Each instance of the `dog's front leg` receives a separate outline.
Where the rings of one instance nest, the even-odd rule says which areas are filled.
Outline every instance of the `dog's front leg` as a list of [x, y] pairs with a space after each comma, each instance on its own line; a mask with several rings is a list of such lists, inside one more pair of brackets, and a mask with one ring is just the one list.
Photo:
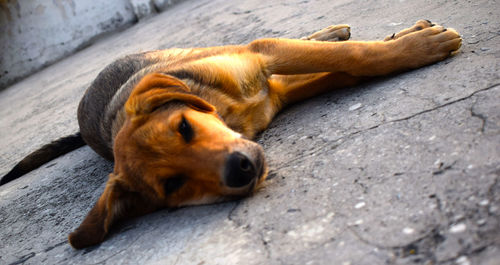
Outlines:
[[[321, 73], [306, 74], [294, 75], [272, 75], [269, 79], [270, 90], [277, 94], [282, 106], [286, 105], [316, 96], [330, 90], [354, 85], [365, 79], [362, 77], [356, 77], [345, 73], [337, 72], [335, 73], [327, 72]], [[341, 41], [345, 41], [349, 39], [351, 35], [349, 25], [331, 25], [306, 37], [301, 38], [301, 40], [326, 41], [330, 42]]]
[[435, 25], [405, 35], [392, 41], [359, 41], [327, 42], [280, 39], [268, 39], [256, 40], [248, 45], [248, 49], [261, 55], [265, 66], [270, 73], [288, 75], [324, 72], [342, 72], [354, 76], [372, 76], [383, 75], [416, 68], [445, 59], [458, 50], [461, 44], [461, 39], [458, 33], [452, 29], [448, 29]]

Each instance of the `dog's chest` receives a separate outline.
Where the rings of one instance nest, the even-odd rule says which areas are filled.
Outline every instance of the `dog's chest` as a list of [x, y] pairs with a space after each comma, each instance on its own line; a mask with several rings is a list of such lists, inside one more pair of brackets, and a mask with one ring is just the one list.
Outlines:
[[268, 75], [265, 68], [259, 58], [250, 54], [243, 53], [241, 54], [234, 54], [220, 55], [204, 58], [193, 63], [191, 66], [194, 71], [201, 73], [203, 77], [198, 80], [183, 80], [192, 90], [196, 94], [208, 101], [216, 107], [220, 115], [225, 121], [229, 127], [241, 133], [247, 137], [251, 138], [258, 132], [264, 129], [269, 123], [277, 110], [269, 92]]

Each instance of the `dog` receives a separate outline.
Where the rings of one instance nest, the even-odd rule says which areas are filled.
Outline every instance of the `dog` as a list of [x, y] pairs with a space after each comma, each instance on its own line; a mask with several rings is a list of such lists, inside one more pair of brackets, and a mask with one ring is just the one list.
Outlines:
[[107, 66], [97, 77], [85, 93], [78, 108], [78, 119], [82, 139], [99, 154], [115, 163], [102, 195], [77, 229], [69, 235], [69, 242], [76, 250], [102, 242], [116, 221], [149, 213], [159, 209], [210, 203], [237, 198], [251, 194], [265, 179], [268, 171], [262, 147], [250, 140], [267, 127], [277, 113], [286, 106], [337, 88], [352, 86], [373, 77], [391, 74], [417, 68], [443, 60], [459, 51], [462, 39], [455, 30], [436, 25], [427, 20], [418, 20], [415, 25], [380, 41], [349, 41], [351, 28], [347, 25], [330, 26], [303, 39], [261, 39], [252, 41], [248, 45], [185, 49], [172, 49], [148, 52], [126, 56]]

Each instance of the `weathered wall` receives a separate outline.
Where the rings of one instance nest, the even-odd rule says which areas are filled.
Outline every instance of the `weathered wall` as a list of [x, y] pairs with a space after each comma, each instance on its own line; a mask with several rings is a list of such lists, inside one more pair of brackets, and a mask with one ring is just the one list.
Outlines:
[[87, 45], [96, 36], [131, 25], [139, 19], [148, 16], [173, 4], [174, 0], [117, 0], [95, 1], [60, 0], [0, 0], [0, 89], [4, 88], [22, 78], [66, 56]]

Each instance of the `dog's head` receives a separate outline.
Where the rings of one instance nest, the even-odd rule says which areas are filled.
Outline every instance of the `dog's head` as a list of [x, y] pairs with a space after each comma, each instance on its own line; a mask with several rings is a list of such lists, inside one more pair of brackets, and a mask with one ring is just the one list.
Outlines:
[[178, 79], [162, 74], [150, 74], [142, 79], [134, 89], [125, 105], [127, 116], [125, 123], [115, 138], [114, 149], [115, 167], [100, 198], [80, 226], [69, 237], [70, 244], [77, 249], [102, 242], [112, 223], [116, 220], [148, 213], [160, 208], [206, 203], [247, 195], [265, 179], [266, 169], [262, 147], [257, 144], [244, 138], [238, 133], [226, 126], [210, 103], [190, 93], [190, 89]]

